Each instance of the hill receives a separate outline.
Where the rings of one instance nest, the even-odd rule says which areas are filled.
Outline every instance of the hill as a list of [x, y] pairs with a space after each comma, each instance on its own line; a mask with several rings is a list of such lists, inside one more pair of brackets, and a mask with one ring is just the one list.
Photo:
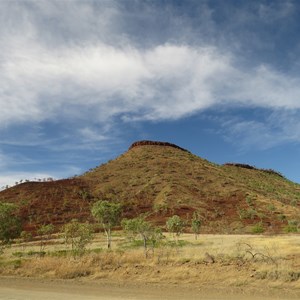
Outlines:
[[149, 219], [159, 225], [164, 225], [167, 217], [176, 214], [186, 219], [190, 219], [195, 210], [199, 211], [203, 219], [203, 232], [232, 233], [251, 232], [257, 224], [267, 232], [281, 232], [290, 220], [299, 220], [300, 204], [300, 186], [286, 179], [280, 174], [271, 170], [262, 170], [246, 165], [232, 163], [224, 165], [218, 165], [201, 158], [174, 144], [148, 141], [141, 141], [133, 144], [128, 151], [118, 157], [75, 178], [46, 182], [26, 182], [0, 192], [0, 201], [17, 203], [20, 207], [20, 214], [24, 220], [26, 229], [34, 229], [36, 225], [44, 223], [52, 223], [58, 226], [75, 218], [83, 221], [91, 220], [90, 211], [91, 204], [98, 199], [106, 199], [112, 201], [119, 201], [123, 204], [125, 217], [131, 217], [145, 212], [149, 213]]

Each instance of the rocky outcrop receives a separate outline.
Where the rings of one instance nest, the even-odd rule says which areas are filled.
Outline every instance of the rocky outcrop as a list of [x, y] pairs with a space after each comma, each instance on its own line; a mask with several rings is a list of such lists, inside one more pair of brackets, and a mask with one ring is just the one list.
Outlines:
[[166, 142], [155, 141], [145, 140], [141, 140], [143, 141], [138, 141], [133, 143], [129, 148], [129, 150], [135, 147], [143, 146], [147, 145], [164, 146], [171, 147], [182, 150], [183, 151], [189, 152], [189, 151], [174, 144]]
[[262, 171], [266, 173], [282, 177], [283, 178], [285, 177], [279, 172], [272, 169], [263, 169], [257, 168], [253, 166], [247, 164], [235, 163], [225, 163], [224, 166], [233, 166], [242, 168], [255, 170], [260, 171]]
[[225, 163], [224, 166], [233, 166], [242, 168], [251, 169], [256, 169], [256, 170], [258, 169], [253, 166], [247, 164], [237, 163]]

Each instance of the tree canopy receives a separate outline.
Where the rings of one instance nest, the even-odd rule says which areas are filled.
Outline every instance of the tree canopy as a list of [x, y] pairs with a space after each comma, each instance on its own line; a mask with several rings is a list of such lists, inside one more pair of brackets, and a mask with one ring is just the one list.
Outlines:
[[22, 230], [20, 218], [16, 216], [16, 212], [18, 208], [16, 205], [9, 203], [0, 203], [0, 239], [4, 245], [8, 243], [15, 238], [19, 237]]
[[177, 239], [182, 232], [184, 228], [185, 224], [183, 220], [177, 215], [173, 215], [172, 217], [168, 218], [167, 223], [166, 221], [166, 226], [168, 231], [173, 233], [176, 237]]

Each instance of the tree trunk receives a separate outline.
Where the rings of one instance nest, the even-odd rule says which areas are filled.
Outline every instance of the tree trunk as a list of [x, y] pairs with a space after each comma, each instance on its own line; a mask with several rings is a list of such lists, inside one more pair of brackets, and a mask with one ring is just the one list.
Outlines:
[[146, 259], [148, 257], [147, 248], [147, 240], [145, 236], [143, 236], [144, 251]]
[[105, 231], [107, 239], [107, 248], [110, 249], [111, 247], [111, 232], [110, 228], [106, 230], [105, 228]]
[[109, 238], [108, 245], [108, 249], [112, 248], [111, 247], [111, 230], [110, 227], [108, 231], [109, 235], [108, 240]]

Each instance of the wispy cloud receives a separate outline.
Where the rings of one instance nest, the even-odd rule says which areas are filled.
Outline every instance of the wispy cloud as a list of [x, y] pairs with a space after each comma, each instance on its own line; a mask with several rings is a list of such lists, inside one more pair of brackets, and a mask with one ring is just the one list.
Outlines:
[[[2, 110], [0, 121], [0, 127], [31, 122], [39, 123], [44, 121], [61, 122], [80, 120], [104, 123], [116, 116], [128, 121], [132, 119], [164, 120], [181, 118], [215, 105], [252, 105], [271, 108], [280, 107], [291, 109], [299, 108], [300, 78], [282, 73], [268, 65], [260, 64], [246, 70], [238, 65], [235, 55], [229, 51], [223, 51], [218, 47], [203, 43], [199, 45], [178, 44], [178, 42], [163, 43], [149, 48], [138, 47], [127, 37], [120, 43], [108, 40], [107, 35], [120, 36], [117, 27], [125, 16], [118, 8], [119, 2], [114, 2], [110, 5], [101, 2], [104, 8], [100, 19], [98, 10], [94, 11], [92, 2], [76, 2], [71, 8], [67, 2], [57, 2], [41, 1], [41, 3], [28, 2], [29, 7], [24, 4], [4, 5], [8, 13], [9, 22], [18, 10], [21, 14], [20, 20], [15, 22], [12, 30], [2, 30], [0, 62], [0, 103]], [[59, 17], [63, 18], [58, 23], [66, 29], [68, 34], [65, 40], [56, 30], [59, 25], [49, 21]], [[270, 10], [275, 10], [273, 6], [260, 5], [261, 14], [274, 15]], [[276, 12], [285, 15], [291, 10], [289, 1]], [[44, 32], [37, 26], [45, 27], [47, 24], [51, 28], [48, 38], [43, 36]], [[101, 32], [93, 37], [86, 33], [95, 26]], [[77, 35], [85, 38], [83, 43], [70, 43], [68, 39], [76, 41]], [[70, 8], [67, 15], [61, 15], [62, 5]], [[78, 19], [85, 21], [83, 28], [76, 26]], [[52, 47], [55, 40], [57, 48]], [[116, 22], [111, 23], [110, 17]]]
[[283, 1], [267, 3], [260, 3], [258, 7], [258, 10], [259, 16], [262, 20], [262, 21], [267, 23], [276, 22], [279, 20], [288, 18], [289, 17], [293, 14], [295, 13], [295, 6], [292, 1], [288, 0], [289, 1]]
[[[252, 34], [257, 22], [261, 25], [281, 22], [294, 16], [295, 4], [291, 1], [276, 1], [271, 4], [254, 1], [241, 8], [220, 3], [212, 7], [209, 2], [187, 1], [188, 12], [183, 13], [176, 5], [164, 4], [163, 9], [154, 2], [139, 3], [135, 1], [42, 1], [2, 1], [0, 16], [0, 130], [1, 138], [0, 145], [38, 147], [61, 151], [104, 148], [103, 143], [114, 143], [114, 139], [121, 139], [122, 126], [141, 121], [156, 121], [176, 120], [214, 108], [253, 107], [268, 109], [275, 117], [264, 121], [250, 120], [233, 120], [226, 134], [237, 137], [248, 131], [247, 139], [240, 139], [241, 143], [251, 143], [273, 146], [286, 141], [300, 141], [300, 136], [292, 129], [299, 126], [300, 94], [300, 75], [296, 72], [291, 73], [267, 62], [260, 61], [246, 47], [254, 44], [261, 49], [269, 46], [262, 33]], [[261, 133], [259, 138], [256, 134], [257, 130]], [[49, 124], [53, 127], [50, 133]]]
[[30, 51], [19, 49], [20, 53], [8, 59], [3, 58], [0, 92], [2, 97], [0, 103], [4, 113], [0, 115], [0, 124], [7, 126], [19, 122], [66, 121], [75, 119], [103, 123], [116, 116], [120, 116], [127, 120], [133, 119], [156, 120], [178, 119], [216, 105], [237, 105], [293, 109], [300, 108], [300, 78], [281, 73], [268, 66], [262, 65], [246, 72], [237, 67], [230, 53], [223, 53], [214, 47], [193, 47], [182, 45], [165, 44], [149, 50], [143, 50], [127, 46], [121, 49], [102, 44], [90, 46], [63, 49], [54, 53], [48, 49], [32, 44]]
[[300, 127], [299, 110], [276, 110], [272, 111], [264, 110], [263, 117], [256, 118], [247, 116], [243, 118], [243, 114], [237, 117], [229, 114], [224, 117], [217, 117], [213, 120], [222, 126], [218, 133], [224, 137], [224, 139], [230, 141], [231, 144], [235, 144], [242, 151], [264, 150], [281, 145], [285, 143], [291, 143], [295, 144], [300, 142]]

